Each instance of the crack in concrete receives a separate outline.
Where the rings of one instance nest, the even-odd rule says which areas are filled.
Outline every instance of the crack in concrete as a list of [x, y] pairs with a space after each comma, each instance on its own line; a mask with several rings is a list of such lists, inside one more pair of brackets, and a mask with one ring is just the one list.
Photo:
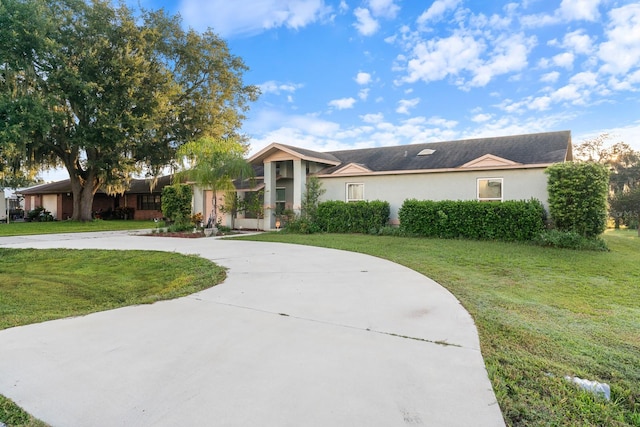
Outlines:
[[269, 314], [273, 314], [284, 317], [288, 317], [299, 320], [313, 322], [333, 326], [369, 332], [400, 338], [423, 342], [448, 347], [453, 347], [464, 348], [464, 346], [454, 343], [450, 343], [445, 340], [432, 340], [424, 338], [415, 337], [389, 332], [374, 330], [370, 328], [366, 328], [350, 325], [337, 323], [328, 321], [295, 316], [285, 313], [272, 311], [258, 308], [223, 302], [219, 301], [205, 300], [194, 296], [190, 297], [199, 301], [204, 301], [226, 306], [243, 309]]

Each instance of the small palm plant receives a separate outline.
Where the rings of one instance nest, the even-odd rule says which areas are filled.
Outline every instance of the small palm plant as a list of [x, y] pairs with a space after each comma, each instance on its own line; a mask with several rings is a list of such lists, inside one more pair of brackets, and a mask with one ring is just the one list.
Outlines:
[[182, 145], [176, 154], [183, 170], [178, 173], [202, 188], [212, 190], [213, 194], [212, 201], [213, 209], [207, 221], [207, 227], [212, 228], [218, 221], [218, 204], [217, 191], [236, 191], [233, 183], [234, 179], [245, 179], [253, 177], [254, 173], [253, 169], [244, 157], [247, 148], [235, 138], [217, 138], [204, 137]]

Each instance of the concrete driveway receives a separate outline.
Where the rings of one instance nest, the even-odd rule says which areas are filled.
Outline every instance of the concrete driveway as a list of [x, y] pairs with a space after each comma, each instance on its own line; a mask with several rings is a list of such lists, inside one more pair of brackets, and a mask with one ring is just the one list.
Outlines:
[[341, 251], [293, 245], [213, 239], [186, 239], [137, 236], [119, 232], [0, 238], [0, 247], [134, 249], [161, 250], [200, 255], [230, 269], [225, 283], [181, 299], [130, 307], [0, 331], [0, 393], [12, 399], [35, 416], [55, 426], [405, 426], [504, 426], [503, 419], [485, 369], [473, 320], [456, 299], [437, 283], [405, 267], [374, 257]]

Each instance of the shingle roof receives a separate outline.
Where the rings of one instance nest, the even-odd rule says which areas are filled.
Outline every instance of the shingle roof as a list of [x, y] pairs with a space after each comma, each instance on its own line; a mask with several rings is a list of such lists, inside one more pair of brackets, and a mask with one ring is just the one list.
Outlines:
[[[571, 160], [571, 138], [570, 131], [555, 132], [451, 141], [362, 149], [327, 152], [341, 161], [340, 165], [323, 170], [322, 174], [329, 174], [348, 164], [353, 163], [366, 167], [374, 172], [442, 169], [457, 168], [467, 163], [489, 154], [526, 165], [539, 164], [549, 164]], [[432, 154], [421, 156], [417, 156], [421, 151], [426, 149], [434, 150]]]
[[277, 144], [283, 147], [289, 148], [289, 149], [298, 153], [306, 157], [315, 158], [325, 160], [332, 162], [339, 162], [340, 160], [334, 153], [330, 152], [319, 152], [298, 147], [296, 147], [284, 144]]
[[[71, 188], [70, 179], [33, 186], [22, 190], [18, 193], [25, 195], [34, 194], [52, 194], [67, 193], [72, 191]], [[151, 191], [150, 187], [151, 179], [133, 179], [127, 193], [132, 194], [150, 193]], [[167, 175], [165, 176], [159, 177], [153, 191], [156, 192], [160, 191], [164, 186], [172, 184], [172, 175]], [[103, 189], [98, 191], [99, 192], [104, 193]]]

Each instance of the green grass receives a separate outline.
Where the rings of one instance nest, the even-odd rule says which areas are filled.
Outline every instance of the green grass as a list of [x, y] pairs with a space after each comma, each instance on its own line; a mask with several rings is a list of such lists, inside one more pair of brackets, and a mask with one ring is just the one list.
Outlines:
[[0, 396], [0, 420], [6, 425], [10, 427], [18, 426], [25, 427], [48, 427], [47, 424], [34, 418], [19, 407], [12, 401], [1, 395]]
[[[485, 363], [499, 403], [508, 426], [640, 426], [640, 240], [634, 231], [610, 231], [604, 237], [611, 252], [594, 252], [544, 248], [523, 244], [480, 241], [424, 239], [383, 236], [315, 234], [301, 235], [274, 233], [245, 237], [251, 240], [271, 241], [328, 247], [370, 254], [402, 264], [432, 278], [452, 292], [472, 315], [478, 328]], [[610, 383], [613, 399], [607, 401], [580, 390], [562, 378], [567, 375]]]
[[[83, 315], [93, 312], [131, 305], [148, 303], [187, 295], [220, 283], [226, 274], [224, 269], [202, 258], [165, 252], [145, 251], [67, 250], [48, 250], [0, 248], [0, 329], [66, 317]], [[9, 399], [0, 395], [0, 421], [9, 426], [43, 427], [47, 424], [34, 419]], [[80, 222], [64, 231], [88, 231]], [[20, 226], [43, 225], [57, 227], [60, 223], [28, 224], [20, 224]], [[121, 224], [136, 224], [132, 221], [120, 221]], [[114, 221], [102, 221], [111, 225]]]
[[[248, 237], [252, 239], [323, 246], [371, 254], [405, 265], [434, 279], [454, 293], [476, 320], [488, 372], [507, 423], [516, 426], [596, 426], [640, 425], [640, 240], [634, 231], [615, 231], [604, 235], [611, 252], [587, 252], [536, 247], [522, 244], [355, 235], [296, 235], [273, 233]], [[208, 262], [198, 258], [166, 253], [58, 250], [28, 250], [0, 249], [0, 329], [18, 325], [184, 295], [219, 282], [225, 273]], [[98, 221], [90, 223], [47, 223], [8, 224], [22, 227], [20, 234], [55, 232], [98, 231], [90, 225], [138, 224], [132, 221]], [[580, 390], [562, 379], [567, 374], [611, 384], [612, 400], [608, 402]], [[7, 399], [0, 396], [0, 420], [10, 425], [43, 426]], [[0, 224], [0, 236], [3, 232], [6, 224]], [[65, 224], [65, 230], [51, 231]], [[165, 279], [149, 283], [160, 275]], [[44, 228], [32, 232], [33, 225]], [[22, 281], [32, 285], [20, 288]], [[121, 274], [131, 275], [120, 281]]]
[[70, 221], [36, 222], [24, 222], [0, 223], [0, 236], [12, 236], [25, 235], [48, 234], [101, 231], [128, 230], [147, 229], [156, 228], [157, 224], [150, 220], [131, 221], [117, 220], [95, 220], [86, 222]]
[[0, 329], [65, 317], [78, 315], [136, 304], [143, 304], [187, 295], [212, 286], [222, 281], [225, 276], [224, 269], [213, 264], [209, 261], [196, 256], [188, 256], [166, 252], [52, 249], [48, 250], [0, 248]]

